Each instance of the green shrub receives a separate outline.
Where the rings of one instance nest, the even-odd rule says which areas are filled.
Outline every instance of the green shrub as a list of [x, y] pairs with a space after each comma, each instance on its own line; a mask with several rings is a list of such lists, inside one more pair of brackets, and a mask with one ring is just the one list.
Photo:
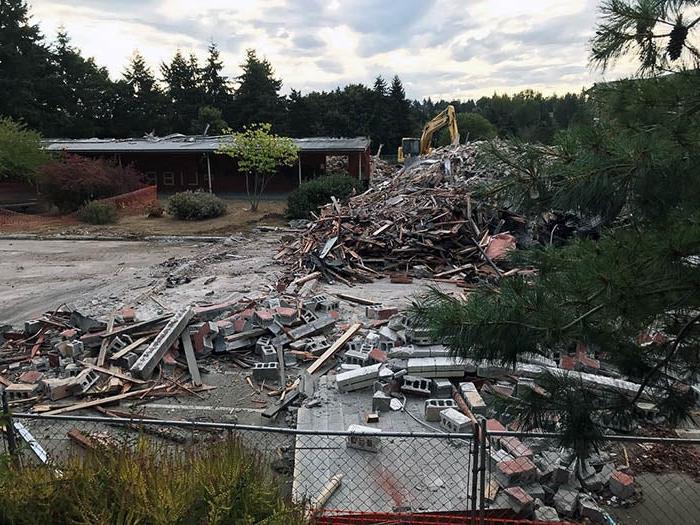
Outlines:
[[116, 223], [118, 219], [117, 211], [114, 204], [96, 201], [90, 201], [78, 210], [77, 215], [80, 221], [87, 223], [96, 225], [111, 224]]
[[212, 194], [198, 191], [199, 192], [185, 191], [176, 194], [169, 198], [167, 206], [167, 210], [169, 214], [181, 220], [200, 220], [218, 217], [226, 213], [227, 209], [225, 202]]
[[344, 174], [332, 174], [302, 183], [296, 190], [289, 195], [288, 201], [287, 216], [291, 219], [308, 219], [311, 212], [317, 213], [320, 207], [330, 202], [332, 195], [338, 199], [344, 199], [350, 196], [354, 190], [362, 191], [363, 183], [357, 179]]
[[5, 464], [0, 466], [0, 524], [35, 525], [54, 523], [95, 524], [193, 525], [198, 524], [264, 523], [271, 525], [300, 525], [304, 522], [304, 509], [287, 501], [282, 495], [281, 483], [268, 465], [257, 454], [242, 446], [236, 439], [207, 446], [199, 443], [196, 449], [175, 451], [159, 447], [142, 440], [134, 448], [118, 447], [91, 452], [83, 459], [75, 457], [56, 466], [44, 465], [21, 468]]

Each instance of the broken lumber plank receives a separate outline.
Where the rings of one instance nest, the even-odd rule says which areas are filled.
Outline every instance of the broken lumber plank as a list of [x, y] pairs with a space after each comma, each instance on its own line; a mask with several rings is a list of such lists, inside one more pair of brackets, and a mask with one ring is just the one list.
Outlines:
[[140, 328], [147, 327], [157, 324], [172, 318], [174, 314], [167, 314], [159, 317], [125, 326], [112, 331], [105, 331], [104, 333], [98, 334], [101, 337], [108, 337], [120, 335], [124, 333], [128, 333]]
[[345, 333], [328, 348], [307, 370], [309, 374], [313, 374], [322, 367], [325, 362], [329, 359], [349, 341], [362, 326], [362, 323], [355, 323], [348, 328]]
[[138, 339], [117, 352], [110, 357], [109, 360], [114, 361], [119, 359], [128, 353], [137, 348], [148, 341], [154, 337], [154, 335], [147, 335], [149, 336], [144, 336]]
[[187, 307], [176, 313], [151, 343], [130, 369], [134, 375], [143, 379], [148, 379], [157, 365], [165, 354], [180, 336], [194, 316], [193, 308]]
[[45, 338], [44, 334], [42, 333], [37, 340], [31, 351], [30, 357], [33, 358], [37, 355], [39, 351], [41, 346], [44, 342]]
[[375, 301], [355, 296], [349, 294], [341, 293], [334, 294], [339, 298], [343, 300], [367, 306], [378, 305], [382, 303]]
[[307, 282], [321, 277], [321, 271], [316, 271], [311, 273], [310, 273], [305, 276], [298, 278], [294, 280], [290, 283], [290, 286], [297, 286], [302, 285]]
[[[45, 415], [56, 415], [75, 411], [111, 403], [112, 402], [117, 401], [145, 393], [142, 389], [121, 394], [115, 395], [99, 399], [79, 403], [46, 412]], [[149, 390], [152, 392], [159, 391], [166, 388], [166, 385], [160, 385]]]
[[78, 361], [81, 365], [94, 370], [98, 372], [131, 382], [138, 384], [145, 384], [148, 382], [127, 375], [120, 372], [111, 370], [106, 368], [88, 363], [83, 361]]
[[[97, 365], [101, 367], [104, 366], [105, 361], [106, 357], [106, 353], [111, 341], [107, 336], [102, 340], [97, 360]], [[111, 313], [108, 322], [106, 331], [109, 333], [113, 331], [117, 311], [115, 308]]]
[[96, 447], [92, 440], [86, 435], [76, 428], [73, 428], [67, 432], [67, 437], [69, 438], [79, 446], [84, 449], [89, 450], [94, 450]]
[[283, 409], [290, 404], [296, 400], [299, 395], [299, 391], [295, 390], [288, 393], [284, 399], [277, 403], [265, 409], [262, 413], [262, 417], [267, 418], [272, 418]]
[[187, 363], [188, 368], [192, 381], [195, 386], [201, 386], [202, 382], [194, 351], [189, 333], [185, 332], [181, 337], [183, 347]]
[[438, 273], [433, 275], [433, 278], [436, 279], [449, 276], [458, 273], [465, 271], [474, 267], [472, 264], [465, 264], [465, 265], [449, 270]]

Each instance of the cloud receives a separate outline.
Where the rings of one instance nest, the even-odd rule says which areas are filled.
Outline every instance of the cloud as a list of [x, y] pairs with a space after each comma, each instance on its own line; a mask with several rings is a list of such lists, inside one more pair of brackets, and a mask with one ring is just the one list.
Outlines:
[[161, 61], [170, 59], [178, 47], [185, 53], [193, 52], [203, 58], [210, 41], [218, 42], [228, 77], [237, 77], [245, 49], [253, 48], [270, 60], [278, 77], [284, 80], [283, 90], [325, 90], [351, 83], [371, 84], [378, 73], [389, 79], [396, 73], [402, 78], [408, 97], [473, 98], [496, 91], [513, 92], [528, 87], [558, 92], [590, 85], [599, 78], [587, 68], [587, 42], [594, 28], [597, 0], [469, 0], [405, 0], [399, 3], [368, 0], [200, 0], [194, 8], [190, 0], [33, 0], [32, 11], [45, 34], [52, 38], [58, 25], [64, 25], [78, 48], [109, 69], [112, 76], [119, 77], [134, 49], [138, 48], [155, 70]]

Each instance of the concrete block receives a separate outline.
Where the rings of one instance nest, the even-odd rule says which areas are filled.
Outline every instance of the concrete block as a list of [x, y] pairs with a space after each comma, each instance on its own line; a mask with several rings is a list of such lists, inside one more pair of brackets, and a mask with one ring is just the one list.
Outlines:
[[336, 375], [336, 383], [339, 390], [343, 392], [353, 391], [372, 386], [375, 380], [379, 378], [379, 373], [381, 364], [375, 364], [358, 369], [341, 373]]
[[274, 362], [278, 362], [277, 350], [271, 345], [261, 346], [260, 355], [262, 362], [269, 363]]
[[614, 471], [608, 481], [610, 490], [612, 494], [621, 499], [626, 499], [634, 495], [634, 477], [620, 471]]
[[96, 384], [100, 377], [98, 373], [91, 369], [85, 369], [77, 375], [74, 379], [74, 383], [71, 391], [75, 394], [85, 394]]
[[31, 320], [25, 321], [24, 328], [24, 332], [25, 336], [32, 336], [37, 334], [43, 325], [43, 323], [39, 320]]
[[344, 355], [344, 361], [349, 364], [356, 364], [362, 366], [366, 366], [370, 363], [369, 352], [358, 351], [354, 350], [347, 350]]
[[428, 328], [411, 327], [406, 329], [405, 334], [406, 342], [412, 344], [420, 346], [427, 346], [432, 344], [433, 340], [431, 332]]
[[427, 422], [439, 422], [441, 418], [441, 412], [448, 408], [457, 408], [456, 402], [452, 399], [427, 399], [424, 404], [424, 417]]
[[388, 412], [392, 410], [390, 406], [392, 398], [388, 395], [382, 391], [376, 391], [373, 396], [372, 401], [372, 412]]
[[39, 390], [39, 384], [34, 384], [12, 383], [5, 388], [5, 392], [7, 396], [8, 401], [14, 401], [32, 398], [36, 396]]
[[355, 364], [345, 363], [341, 363], [340, 366], [340, 371], [343, 372], [354, 370], [361, 368], [361, 365]]
[[568, 517], [572, 516], [576, 510], [579, 496], [579, 491], [566, 486], [561, 486], [559, 488], [554, 496], [554, 506], [560, 516]]
[[117, 365], [123, 368], [130, 369], [133, 365], [138, 359], [139, 355], [133, 352], [129, 352], [118, 359]]
[[583, 493], [579, 493], [579, 512], [581, 517], [589, 519], [592, 523], [599, 524], [607, 523], [606, 516], [604, 512], [596, 502], [591, 495]]
[[157, 365], [169, 349], [177, 340], [188, 325], [194, 314], [193, 309], [189, 307], [178, 312], [172, 317], [161, 331], [149, 345], [130, 370], [137, 377], [141, 379], [148, 379]]
[[440, 421], [441, 427], [449, 432], [458, 433], [466, 433], [472, 431], [473, 423], [471, 419], [454, 408], [448, 408], [440, 412]]
[[537, 483], [526, 485], [521, 488], [526, 492], [535, 500], [539, 499], [540, 500], [544, 500], [546, 496], [545, 490], [541, 484]]
[[472, 412], [472, 413], [476, 414], [485, 415], [487, 408], [486, 404], [480, 394], [476, 391], [468, 391], [463, 393], [463, 397], [467, 405]]
[[216, 326], [218, 330], [218, 333], [224, 336], [234, 335], [236, 332], [234, 325], [231, 321], [227, 320], [220, 320], [216, 322]]
[[442, 399], [447, 398], [451, 398], [452, 392], [452, 384], [449, 380], [445, 379], [432, 379], [431, 385], [432, 397]]
[[378, 452], [381, 446], [379, 434], [381, 434], [381, 429], [359, 425], [350, 425], [346, 431], [359, 434], [357, 435], [349, 435], [346, 439], [346, 447], [371, 452]]
[[557, 512], [555, 508], [546, 506], [541, 506], [536, 508], [534, 512], [534, 517], [536, 521], [547, 522], [559, 522], [560, 520]]
[[279, 367], [278, 362], [264, 362], [260, 363], [255, 363], [252, 368], [253, 379], [257, 381], [270, 380], [275, 380], [279, 379]]
[[398, 308], [392, 307], [387, 307], [380, 305], [372, 305], [366, 307], [366, 317], [369, 319], [381, 320], [385, 320], [395, 315], [399, 312]]
[[41, 386], [44, 392], [51, 401], [56, 401], [71, 396], [73, 387], [75, 384], [75, 376], [63, 379], [55, 378], [45, 379], [40, 382]]
[[401, 387], [401, 391], [407, 394], [419, 395], [421, 396], [430, 397], [431, 393], [429, 380], [425, 378], [411, 375], [403, 375], [403, 382]]

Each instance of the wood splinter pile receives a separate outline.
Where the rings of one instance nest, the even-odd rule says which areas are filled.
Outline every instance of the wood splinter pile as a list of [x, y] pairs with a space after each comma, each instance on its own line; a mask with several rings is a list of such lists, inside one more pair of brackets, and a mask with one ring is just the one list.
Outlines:
[[525, 221], [522, 217], [475, 201], [471, 193], [479, 185], [500, 175], [477, 164], [478, 143], [444, 147], [387, 177], [374, 182], [368, 190], [342, 204], [336, 200], [322, 208], [317, 219], [300, 235], [278, 253], [275, 259], [289, 262], [298, 275], [319, 270], [327, 280], [346, 283], [365, 282], [390, 274], [450, 281], [463, 286], [480, 278], [499, 277], [507, 273], [496, 264], [507, 251], [515, 248], [515, 237], [508, 231], [523, 230]]

